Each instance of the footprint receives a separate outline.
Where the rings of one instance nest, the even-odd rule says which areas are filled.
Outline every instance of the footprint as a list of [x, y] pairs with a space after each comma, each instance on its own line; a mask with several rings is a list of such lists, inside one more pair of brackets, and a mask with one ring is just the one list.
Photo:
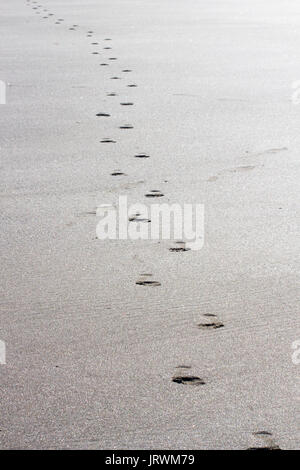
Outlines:
[[267, 431], [257, 431], [259, 432], [254, 432], [253, 435], [257, 435], [258, 436], [263, 435], [272, 436], [272, 433]]
[[175, 368], [177, 369], [191, 369], [191, 366], [181, 365], [180, 365]]
[[102, 66], [108, 66], [110, 64], [104, 63], [99, 64]]
[[97, 214], [96, 210], [92, 210], [94, 211], [89, 211], [83, 212], [78, 215], [82, 216], [95, 215]]
[[180, 384], [187, 385], [185, 384], [192, 385], [204, 385], [205, 383], [206, 382], [202, 379], [196, 376], [174, 376], [171, 381]]
[[110, 60], [117, 60], [117, 58], [113, 57], [111, 58], [108, 59]]
[[121, 70], [123, 71], [121, 72], [128, 73], [133, 71], [128, 69], [123, 69], [125, 70]]
[[116, 143], [116, 141], [112, 139], [106, 138], [103, 139], [99, 142], [104, 143]]
[[127, 87], [137, 87], [137, 85], [135, 84], [131, 84], [127, 85]]
[[110, 114], [104, 113], [97, 113], [96, 116], [99, 117], [110, 117]]
[[118, 176], [125, 175], [125, 173], [124, 173], [119, 170], [115, 170], [115, 171], [111, 173], [111, 176]]
[[111, 41], [111, 39], [110, 38], [106, 38], [103, 40], [107, 41]]
[[174, 252], [183, 252], [190, 251], [191, 249], [186, 247], [186, 246], [185, 242], [179, 241], [180, 242], [176, 242], [177, 245], [178, 246], [169, 248], [169, 251]]
[[145, 197], [152, 198], [158, 197], [162, 197], [165, 195], [158, 190], [151, 190], [149, 193], [145, 194]]
[[114, 76], [116, 77], [111, 77], [111, 79], [116, 80], [120, 79], [120, 77], [118, 77]]
[[150, 156], [146, 154], [139, 154], [135, 155], [135, 158], [150, 158]]
[[107, 50], [113, 49], [110, 47], [105, 47], [102, 49]]
[[282, 450], [278, 447], [280, 446], [266, 446], [264, 447], [250, 447], [245, 450], [249, 450], [258, 451], [267, 450]]
[[231, 170], [228, 171], [232, 172], [240, 172], [249, 171], [255, 169], [255, 166], [251, 165], [247, 165], [249, 166], [240, 166], [235, 168]]
[[161, 283], [157, 281], [149, 280], [146, 278], [151, 277], [152, 277], [152, 274], [148, 274], [144, 273], [146, 274], [141, 274], [140, 279], [137, 281], [136, 282], [137, 285], [146, 286], [153, 286], [151, 287], [161, 286]]
[[257, 432], [256, 432], [251, 433], [263, 443], [262, 447], [259, 445], [250, 447], [246, 450], [280, 450], [280, 448], [275, 442], [272, 437], [272, 433], [268, 431], [259, 431]]
[[137, 213], [133, 215], [128, 218], [129, 222], [142, 222], [149, 223], [152, 221], [149, 219], [140, 217], [141, 214], [139, 213]]
[[98, 45], [100, 43], [96, 42], [92, 42], [94, 43], [91, 43], [91, 45]]
[[130, 106], [135, 104], [131, 102], [123, 102], [125, 103], [120, 103], [120, 105], [125, 106]]
[[117, 96], [117, 94], [115, 93], [108, 93], [107, 96]]
[[201, 323], [197, 325], [199, 329], [218, 329], [224, 327], [224, 324], [221, 322], [213, 322], [209, 323]]
[[119, 127], [121, 129], [133, 129], [133, 126], [129, 124], [126, 124]]
[[137, 285], [146, 286], [150, 286], [154, 287], [157, 286], [161, 286], [160, 282], [155, 281], [141, 280], [136, 282]]
[[94, 55], [98, 55], [100, 53], [96, 51], [95, 51], [91, 53]]

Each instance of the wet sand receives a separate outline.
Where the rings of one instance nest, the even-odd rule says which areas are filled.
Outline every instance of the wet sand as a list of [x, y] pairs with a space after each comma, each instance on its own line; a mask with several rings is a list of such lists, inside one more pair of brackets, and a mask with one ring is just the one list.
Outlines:
[[[292, 364], [292, 342], [299, 339], [299, 238], [296, 221], [299, 216], [299, 191], [300, 105], [292, 104], [292, 83], [300, 78], [300, 4], [278, 0], [256, 1], [160, 0], [70, 0], [31, 2], [12, 0], [0, 4], [1, 58], [0, 79], [7, 83], [7, 105], [0, 105], [1, 154], [1, 277], [2, 281], [0, 337], [7, 345], [7, 365], [0, 365], [1, 448], [48, 449], [244, 449], [256, 447], [299, 449], [299, 365]], [[152, 203], [145, 195], [154, 189], [162, 192], [161, 202], [205, 204], [205, 242], [202, 251], [170, 251], [170, 241], [103, 241], [96, 239], [97, 206], [117, 203], [119, 195], [127, 195], [129, 202]], [[142, 273], [149, 273], [156, 285], [139, 284]]]

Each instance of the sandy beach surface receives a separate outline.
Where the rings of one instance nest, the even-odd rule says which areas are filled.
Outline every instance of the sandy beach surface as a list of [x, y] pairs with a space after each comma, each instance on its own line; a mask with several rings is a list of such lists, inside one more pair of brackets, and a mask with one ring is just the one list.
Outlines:
[[[0, 448], [5, 449], [243, 449], [259, 447], [299, 449], [299, 366], [292, 359], [292, 343], [300, 339], [299, 314], [299, 191], [300, 109], [295, 82], [300, 81], [300, 5], [298, 1], [270, 0], [68, 0], [4, 0], [0, 2], [1, 50], [0, 80], [6, 84], [6, 104], [0, 104], [1, 162], [1, 294], [0, 339], [6, 343], [6, 364], [0, 365]], [[116, 204], [120, 195], [127, 196], [130, 203], [152, 203], [144, 196], [153, 189], [163, 192], [160, 202], [205, 204], [205, 243], [201, 251], [171, 252], [169, 240], [100, 240], [96, 238], [97, 208], [102, 204]], [[158, 286], [136, 285], [142, 273], [151, 274]], [[184, 376], [198, 377], [202, 383], [184, 382]], [[219, 324], [220, 328], [208, 327], [207, 323]], [[149, 158], [134, 157], [145, 153]]]

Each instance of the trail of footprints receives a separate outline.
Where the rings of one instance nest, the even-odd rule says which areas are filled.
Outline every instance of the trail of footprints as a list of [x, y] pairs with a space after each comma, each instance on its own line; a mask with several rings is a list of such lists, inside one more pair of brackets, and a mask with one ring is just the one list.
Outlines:
[[[203, 378], [189, 373], [191, 366], [187, 365], [180, 365], [176, 367], [176, 372], [171, 379], [171, 382], [177, 385], [191, 386], [196, 387], [203, 386], [207, 383]], [[41, 19], [47, 20], [51, 20], [57, 25], [66, 25], [64, 18], [56, 18], [54, 14], [37, 1], [26, 0], [27, 5], [30, 6], [35, 13], [41, 15]], [[199, 329], [207, 332], [222, 329], [225, 325], [219, 320], [215, 314], [210, 313], [206, 313], [202, 322], [194, 326]], [[253, 432], [253, 436], [260, 438], [265, 443], [264, 447], [259, 446], [248, 447], [252, 450], [264, 448], [267, 449], [278, 449], [279, 447], [274, 443], [271, 432], [266, 431]], [[147, 287], [160, 287], [161, 283], [153, 278], [152, 273], [141, 273], [136, 282], [136, 286]], [[118, 58], [114, 56], [107, 57], [103, 57], [99, 50], [95, 48], [91, 53], [92, 55], [101, 56], [103, 61], [98, 65], [109, 67], [110, 63], [117, 63]], [[172, 253], [182, 253], [190, 251], [184, 241], [178, 241], [168, 250]], [[151, 223], [150, 219], [144, 218], [138, 212], [129, 216], [129, 223]], [[160, 198], [165, 195], [158, 189], [153, 189], [145, 194], [145, 198]], [[123, 80], [122, 74], [128, 74], [133, 71], [128, 68], [123, 68], [120, 73], [121, 76], [112, 74], [109, 80]], [[111, 44], [112, 38], [104, 38], [103, 43], [102, 50], [106, 52], [113, 49], [111, 45], [105, 45], [109, 42]], [[116, 138], [108, 137], [102, 137], [100, 142], [104, 144], [117, 144]], [[95, 114], [97, 118], [110, 118], [111, 114], [106, 109]], [[133, 155], [134, 158], [144, 160], [152, 157], [147, 153], [142, 152]], [[111, 171], [111, 176], [116, 177], [127, 176], [124, 172], [119, 169]], [[119, 126], [120, 130], [131, 130], [135, 127], [130, 123], [126, 123]], [[121, 101], [120, 105], [125, 108], [134, 106], [134, 101]], [[256, 167], [250, 166], [236, 168], [230, 171], [249, 171]], [[73, 31], [78, 31], [79, 25], [77, 24], [68, 25], [68, 30]], [[115, 91], [106, 92], [106, 97], [117, 97], [118, 93]], [[94, 33], [92, 29], [86, 32], [86, 38], [93, 38]], [[128, 83], [124, 85], [128, 88], [135, 88], [139, 85], [135, 83]], [[92, 40], [90, 46], [101, 46], [101, 43], [97, 40]], [[82, 215], [96, 215], [98, 211], [88, 211]], [[210, 178], [209, 181], [215, 181], [219, 175]]]
[[[101, 56], [100, 66], [104, 66], [109, 67], [110, 63], [117, 63], [119, 58], [111, 54], [113, 47], [111, 38], [104, 38], [102, 42], [94, 38], [94, 31], [90, 29], [85, 33], [87, 38], [91, 38], [90, 45], [93, 49], [90, 53], [96, 56]], [[66, 24], [64, 18], [57, 17], [35, 1], [27, 0], [27, 4], [32, 6], [33, 10], [40, 14], [43, 11], [43, 19], [52, 19], [56, 25]], [[184, 374], [172, 377], [172, 382], [179, 384], [190, 385], [205, 385], [204, 381], [198, 377]], [[149, 287], [160, 287], [161, 283], [153, 278], [152, 274], [148, 273], [142, 273], [136, 281], [136, 286]], [[216, 330], [224, 327], [224, 324], [217, 319], [211, 313], [212, 317], [209, 321], [205, 321], [194, 326], [201, 330]], [[191, 250], [184, 241], [176, 241], [169, 249], [169, 253], [183, 253]], [[119, 75], [112, 73], [109, 78], [113, 81], [122, 81], [124, 77], [132, 73], [131, 68], [122, 68]], [[129, 216], [128, 223], [151, 223], [150, 219], [142, 217], [138, 212]], [[150, 189], [144, 196], [145, 198], [152, 199], [160, 198], [164, 197], [163, 192], [158, 189]], [[110, 136], [103, 136], [100, 141], [101, 144], [116, 144], [117, 140]], [[96, 113], [96, 117], [106, 119], [110, 118], [111, 114], [106, 110], [101, 110]], [[126, 122], [118, 126], [121, 131], [128, 131], [134, 129], [134, 125]], [[144, 160], [152, 158], [148, 153], [141, 152], [133, 155], [134, 158]], [[115, 169], [109, 174], [113, 177], [123, 177], [127, 175], [121, 169]], [[120, 101], [120, 105], [126, 109], [134, 106], [134, 100], [128, 100], [124, 101]], [[114, 90], [106, 93], [107, 97], [115, 98], [119, 94]], [[72, 24], [67, 28], [71, 31], [75, 31], [79, 28], [79, 24]], [[124, 85], [128, 88], [135, 88], [139, 85], [131, 82]], [[85, 215], [95, 215], [97, 211], [87, 211]], [[106, 53], [110, 55], [105, 57]]]

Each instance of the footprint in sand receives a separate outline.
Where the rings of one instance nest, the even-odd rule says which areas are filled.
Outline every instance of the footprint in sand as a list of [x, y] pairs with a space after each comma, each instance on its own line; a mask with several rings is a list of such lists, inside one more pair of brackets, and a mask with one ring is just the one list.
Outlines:
[[114, 57], [113, 57], [109, 58], [109, 60], [113, 61], [118, 59]]
[[99, 117], [110, 117], [110, 114], [104, 113], [97, 113], [96, 116]]
[[108, 66], [110, 64], [105, 63], [101, 63], [100, 66]]
[[191, 249], [186, 247], [186, 243], [182, 241], [177, 241], [176, 244], [176, 246], [169, 248], [169, 251], [174, 252], [186, 252], [191, 250]]
[[158, 190], [151, 190], [149, 193], [145, 194], [145, 197], [152, 198], [162, 197], [165, 195]]
[[246, 165], [248, 166], [239, 166], [228, 171], [235, 173], [238, 172], [252, 171], [251, 170], [255, 169], [255, 166], [251, 165]]
[[130, 88], [134, 87], [138, 87], [137, 86], [136, 84], [130, 84], [128, 85], [126, 86], [128, 87], [132, 87]]
[[189, 385], [195, 385], [197, 386], [206, 384], [205, 383], [205, 381], [199, 377], [198, 376], [186, 375], [180, 375], [176, 376], [173, 376], [172, 381], [173, 382], [178, 384]]
[[138, 212], [132, 215], [128, 218], [129, 222], [136, 222], [149, 223], [152, 221], [149, 219], [141, 217], [141, 214]]
[[140, 279], [137, 281], [136, 282], [137, 285], [144, 286], [153, 286], [151, 287], [161, 286], [161, 283], [157, 281], [150, 280], [149, 277], [152, 277], [152, 274], [147, 274], [145, 273], [140, 275]]
[[100, 141], [102, 143], [116, 143], [116, 141], [112, 139], [108, 138], [105, 138]]
[[123, 102], [119, 104], [122, 106], [131, 106], [135, 104], [131, 102], [130, 102]]
[[124, 173], [120, 170], [116, 170], [112, 172], [111, 175], [112, 176], [121, 176], [126, 174]]
[[137, 154], [136, 153], [135, 158], [141, 158], [145, 159], [146, 158], [150, 158], [150, 156], [146, 154], [142, 153], [141, 154]]
[[199, 329], [208, 330], [218, 329], [224, 327], [224, 324], [222, 322], [216, 321], [215, 322], [199, 323], [197, 326]]
[[119, 77], [115, 76], [110, 78], [113, 80], [118, 80], [121, 78]]
[[121, 129], [133, 129], [133, 126], [129, 124], [126, 124], [119, 127]]
[[111, 92], [113, 93], [109, 93], [106, 95], [112, 97], [117, 96], [117, 93]]
[[268, 431], [260, 431], [256, 432], [251, 433], [256, 439], [258, 443], [259, 444], [248, 448], [247, 450], [280, 450], [280, 447], [277, 445], [272, 437], [272, 433]]

